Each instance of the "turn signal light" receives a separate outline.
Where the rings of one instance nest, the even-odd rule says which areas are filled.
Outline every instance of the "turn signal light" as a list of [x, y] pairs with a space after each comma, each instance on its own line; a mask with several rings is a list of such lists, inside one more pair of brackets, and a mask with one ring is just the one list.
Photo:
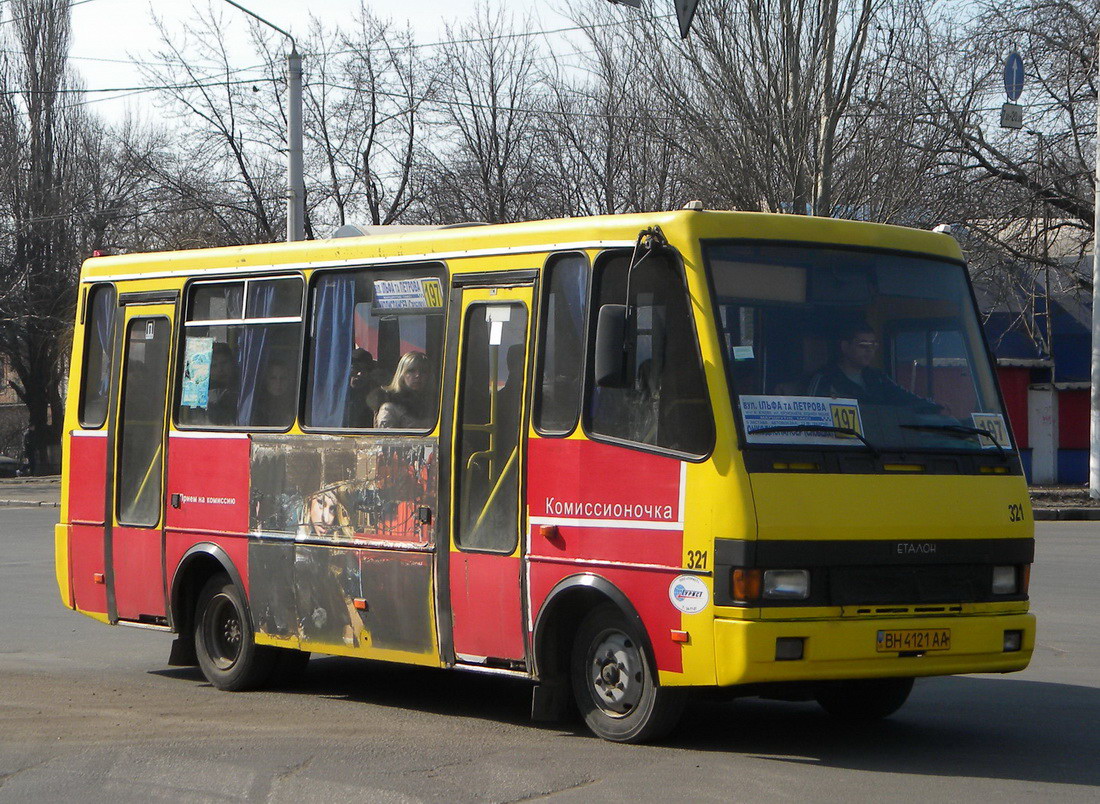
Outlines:
[[731, 584], [733, 598], [738, 601], [745, 602], [757, 601], [761, 597], [762, 583], [762, 571], [758, 569], [751, 569], [737, 568], [732, 571]]

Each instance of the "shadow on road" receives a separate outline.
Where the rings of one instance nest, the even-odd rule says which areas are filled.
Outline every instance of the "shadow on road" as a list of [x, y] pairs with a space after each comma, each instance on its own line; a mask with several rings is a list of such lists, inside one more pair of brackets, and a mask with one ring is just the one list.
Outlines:
[[[654, 750], [730, 752], [775, 762], [921, 776], [964, 777], [1100, 786], [1100, 764], [1093, 761], [1100, 738], [1100, 688], [1002, 678], [955, 677], [918, 680], [910, 701], [893, 719], [856, 728], [828, 717], [814, 704], [740, 699], [730, 704], [698, 701], [690, 705], [678, 730]], [[591, 739], [578, 720], [557, 724], [534, 724], [529, 720], [530, 685], [520, 680], [330, 657], [314, 659], [302, 679], [278, 689], [283, 693], [316, 696], [374, 706], [399, 708], [441, 716], [471, 718]], [[162, 676], [206, 683], [196, 669], [157, 671]]]
[[687, 750], [730, 751], [779, 762], [890, 773], [948, 777], [965, 777], [1100, 786], [1100, 765], [1092, 760], [1100, 743], [1100, 688], [999, 678], [955, 677], [919, 680], [908, 704], [888, 721], [856, 727], [832, 719], [813, 704], [792, 704], [747, 699], [709, 709], [698, 705], [690, 709], [669, 746]]

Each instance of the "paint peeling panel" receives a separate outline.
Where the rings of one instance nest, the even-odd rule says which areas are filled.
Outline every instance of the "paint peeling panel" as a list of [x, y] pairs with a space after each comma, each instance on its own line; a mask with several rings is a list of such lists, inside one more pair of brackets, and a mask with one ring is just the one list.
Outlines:
[[436, 441], [422, 438], [381, 437], [349, 438], [322, 436], [256, 436], [252, 439], [250, 529], [253, 534], [268, 533], [295, 534], [299, 540], [345, 542], [350, 540], [398, 546], [429, 547], [434, 544], [434, 528], [438, 483], [438, 451]]
[[300, 638], [305, 648], [329, 646], [362, 651], [366, 656], [373, 649], [429, 653], [435, 650], [431, 614], [431, 558], [430, 554], [298, 544], [294, 548], [293, 572], [297, 593], [297, 620]]
[[251, 612], [257, 632], [285, 639], [297, 639], [299, 630], [294, 585], [295, 546], [292, 540], [253, 540], [249, 544], [249, 572], [252, 582], [252, 594], [250, 600]]

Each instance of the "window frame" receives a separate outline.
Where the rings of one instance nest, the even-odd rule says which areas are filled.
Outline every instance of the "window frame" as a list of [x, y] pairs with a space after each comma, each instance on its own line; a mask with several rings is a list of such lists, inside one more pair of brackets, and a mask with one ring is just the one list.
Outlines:
[[[532, 372], [532, 398], [530, 421], [536, 433], [545, 438], [567, 438], [575, 433], [580, 426], [585, 414], [587, 362], [589, 351], [588, 333], [594, 273], [594, 262], [586, 251], [563, 251], [551, 253], [544, 262], [538, 288], [537, 313]], [[563, 430], [551, 430], [540, 428], [538, 415], [542, 405], [542, 375], [545, 362], [546, 330], [549, 322], [548, 301], [551, 287], [550, 270], [552, 264], [572, 256], [580, 256], [586, 263], [586, 286], [582, 304], [583, 316], [581, 326], [581, 379], [577, 409], [571, 424]]]
[[[106, 282], [92, 284], [84, 294], [82, 323], [84, 327], [84, 334], [81, 358], [81, 375], [77, 411], [77, 418], [82, 430], [99, 430], [105, 427], [110, 415], [111, 392], [117, 339], [115, 329], [117, 324], [118, 298], [118, 290], [114, 283]], [[87, 391], [87, 372], [91, 341], [95, 328], [90, 320], [93, 307], [93, 301], [100, 289], [110, 289], [113, 296], [113, 303], [110, 307], [111, 329], [111, 342], [108, 346], [106, 361], [108, 365], [107, 379], [108, 383], [105, 408], [102, 419], [98, 424], [93, 424], [86, 420], [85, 414]]]
[[[303, 433], [342, 435], [357, 435], [428, 436], [440, 428], [443, 409], [442, 394], [447, 363], [446, 356], [448, 320], [451, 291], [450, 285], [451, 273], [445, 260], [429, 260], [406, 263], [370, 263], [353, 266], [327, 267], [313, 271], [307, 281], [304, 294], [303, 344], [300, 362], [300, 391], [298, 403], [298, 425]], [[318, 279], [333, 274], [365, 272], [386, 280], [388, 273], [415, 271], [421, 267], [436, 270], [433, 276], [439, 280], [443, 296], [440, 316], [442, 320], [440, 331], [438, 374], [436, 382], [437, 403], [432, 424], [427, 428], [372, 428], [327, 427], [311, 425], [305, 421], [304, 410], [308, 394], [307, 384], [312, 380], [313, 333], [315, 320], [313, 300]]]
[[704, 463], [713, 455], [717, 442], [717, 423], [715, 419], [715, 402], [710, 384], [707, 379], [701, 345], [699, 324], [695, 311], [687, 281], [686, 267], [680, 250], [670, 244], [664, 247], [671, 268], [678, 279], [683, 292], [693, 337], [696, 345], [697, 366], [702, 382], [711, 422], [711, 433], [708, 446], [702, 454], [695, 454], [643, 442], [629, 440], [594, 432], [591, 427], [591, 399], [596, 387], [594, 383], [594, 345], [599, 314], [592, 314], [596, 303], [595, 284], [598, 270], [602, 270], [602, 264], [619, 256], [631, 256], [633, 248], [618, 248], [601, 250], [591, 262], [590, 284], [587, 310], [588, 324], [585, 343], [585, 368], [582, 393], [581, 425], [583, 434], [591, 441], [628, 448], [632, 450], [676, 459], [692, 463]]
[[[302, 395], [303, 362], [306, 318], [305, 311], [308, 285], [302, 272], [289, 271], [267, 274], [257, 274], [245, 276], [227, 275], [189, 279], [183, 287], [176, 350], [176, 366], [173, 373], [172, 414], [170, 420], [175, 429], [181, 431], [201, 431], [286, 433], [294, 427], [301, 411]], [[294, 386], [296, 395], [295, 415], [286, 426], [218, 425], [208, 423], [196, 424], [181, 422], [179, 417], [182, 392], [182, 378], [185, 367], [184, 352], [186, 345], [188, 328], [219, 326], [242, 326], [284, 324], [299, 323], [297, 373], [298, 381]], [[248, 281], [288, 280], [297, 279], [302, 286], [302, 298], [299, 317], [284, 316], [252, 319], [247, 318]], [[242, 317], [238, 319], [189, 320], [193, 296], [192, 289], [197, 286], [212, 284], [242, 284]]]

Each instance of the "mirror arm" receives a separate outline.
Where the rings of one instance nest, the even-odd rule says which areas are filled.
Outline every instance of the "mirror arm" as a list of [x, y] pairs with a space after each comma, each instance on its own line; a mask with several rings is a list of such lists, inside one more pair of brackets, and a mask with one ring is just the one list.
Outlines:
[[[640, 231], [636, 239], [627, 273], [626, 288], [624, 334], [632, 331], [633, 321], [636, 313], [635, 306], [631, 301], [630, 293], [632, 276], [635, 269], [651, 255], [657, 251], [668, 246], [668, 241], [658, 224]], [[627, 363], [629, 338], [624, 338], [623, 349], [623, 366]]]

